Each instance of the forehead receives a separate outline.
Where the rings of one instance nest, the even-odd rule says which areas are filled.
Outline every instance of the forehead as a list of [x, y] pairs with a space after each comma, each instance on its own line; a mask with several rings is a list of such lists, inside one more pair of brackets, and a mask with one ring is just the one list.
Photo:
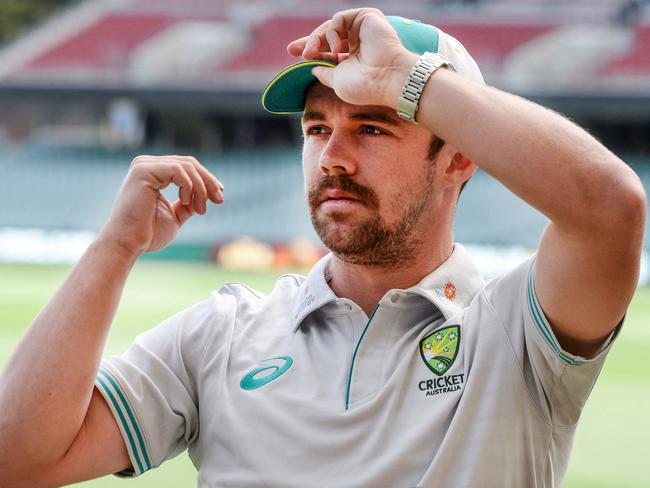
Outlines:
[[306, 93], [305, 100], [305, 106], [302, 118], [302, 123], [312, 120], [321, 120], [336, 116], [341, 116], [352, 119], [359, 120], [379, 121], [389, 125], [407, 127], [408, 123], [397, 116], [396, 111], [387, 107], [375, 105], [355, 105], [345, 102], [336, 96], [335, 92], [331, 89], [318, 82], [314, 82], [309, 88]]

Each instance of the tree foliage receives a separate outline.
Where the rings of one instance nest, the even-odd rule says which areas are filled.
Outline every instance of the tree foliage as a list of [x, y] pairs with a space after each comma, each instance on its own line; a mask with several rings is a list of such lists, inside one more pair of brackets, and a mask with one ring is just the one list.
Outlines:
[[78, 0], [0, 0], [0, 44], [6, 43], [12, 40], [22, 32], [28, 28], [46, 19], [59, 9]]

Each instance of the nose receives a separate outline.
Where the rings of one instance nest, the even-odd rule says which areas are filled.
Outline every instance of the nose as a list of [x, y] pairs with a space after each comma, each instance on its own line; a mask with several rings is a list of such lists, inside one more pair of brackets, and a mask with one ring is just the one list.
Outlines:
[[334, 131], [329, 137], [327, 143], [321, 152], [319, 164], [320, 170], [323, 174], [334, 176], [343, 175], [353, 175], [357, 170], [357, 162], [354, 141], [343, 133]]

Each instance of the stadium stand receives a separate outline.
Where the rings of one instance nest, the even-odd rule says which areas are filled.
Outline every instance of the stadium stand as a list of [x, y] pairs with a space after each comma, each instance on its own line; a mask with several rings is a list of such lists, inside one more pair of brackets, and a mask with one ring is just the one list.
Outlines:
[[[96, 0], [78, 5], [79, 26], [69, 29], [69, 34], [56, 36], [26, 54], [23, 49], [22, 65], [13, 58], [12, 68], [0, 68], [0, 81], [13, 82], [116, 84], [121, 86], [177, 82], [187, 85], [214, 86], [234, 79], [256, 89], [262, 88], [265, 78], [260, 73], [270, 74], [293, 60], [285, 52], [286, 44], [321, 23], [334, 9], [349, 6], [354, 2], [326, 2], [318, 0], [305, 4], [295, 0], [273, 2], [220, 0], [216, 1], [199, 0], [156, 2], [152, 0], [115, 0], [98, 5]], [[577, 24], [602, 29], [619, 20], [627, 3], [621, 0], [580, 0], [572, 2], [530, 0], [522, 1], [505, 0], [466, 2], [410, 0], [402, 4], [400, 12], [438, 25], [463, 41], [479, 62], [488, 81], [508, 88], [509, 81], [502, 68], [509, 63], [510, 55], [523, 49], [529, 59], [545, 58], [534, 49], [548, 52], [548, 46], [537, 41], [556, 31], [561, 32]], [[604, 69], [596, 65], [593, 78], [606, 86], [612, 72], [648, 73], [650, 69], [647, 54], [650, 41], [647, 24], [619, 28], [636, 32], [631, 43], [613, 54], [614, 58]], [[0, 66], [4, 66], [7, 55], [40, 34], [36, 30], [0, 52]], [[396, 9], [392, 3], [379, 1], [377, 5], [389, 13]], [[88, 17], [88, 5], [97, 4], [94, 17]], [[157, 70], [159, 75], [146, 76], [142, 73]], [[189, 63], [178, 65], [179, 58], [187, 58]], [[65, 15], [74, 18], [74, 8]]]
[[22, 69], [29, 70], [52, 69], [56, 70], [80, 67], [101, 70], [124, 67], [132, 50], [145, 40], [167, 28], [174, 20], [166, 15], [150, 15], [146, 16], [136, 15], [109, 14], [79, 33], [52, 47], [31, 61]]
[[[0, 114], [0, 167], [8, 181], [21, 182], [0, 192], [0, 207], [13, 209], [0, 215], [0, 228], [23, 227], [96, 231], [106, 217], [132, 156], [139, 153], [192, 152], [226, 183], [227, 207], [212, 209], [206, 217], [191, 221], [179, 236], [180, 243], [219, 243], [244, 234], [275, 243], [299, 234], [314, 237], [304, 205], [299, 150], [300, 137], [295, 120], [272, 118], [260, 109], [259, 94], [272, 74], [294, 60], [284, 51], [287, 42], [308, 32], [336, 10], [360, 4], [349, 0], [164, 0], [89, 0], [80, 2], [0, 50], [0, 100], [6, 108]], [[646, 6], [625, 0], [403, 0], [400, 4], [379, 0], [372, 3], [388, 13], [397, 13], [435, 24], [461, 40], [478, 61], [489, 83], [533, 97], [544, 96], [555, 86], [556, 97], [539, 100], [579, 121], [635, 166], [650, 189], [650, 155], [647, 136], [650, 123], [650, 18]], [[534, 247], [545, 220], [483, 173], [476, 174], [460, 201], [457, 239], [470, 243]], [[142, 132], [128, 150], [102, 135], [119, 105], [131, 114], [127, 124]], [[35, 196], [25, 202], [25, 191]]]
[[609, 76], [615, 75], [619, 76], [623, 75], [640, 76], [638, 75], [650, 76], [650, 23], [646, 25], [639, 25], [634, 28], [634, 42], [632, 48], [619, 57], [612, 60], [600, 70], [600, 75]]
[[[83, 149], [40, 147], [30, 147], [2, 161], [3, 175], [10, 181], [29, 182], [30, 193], [34, 197], [26, 201], [23, 197], [25, 190], [23, 185], [9, 185], [0, 196], [0, 207], [14, 209], [0, 216], [0, 227], [19, 227], [74, 230], [85, 229], [96, 231], [105, 219], [134, 153], [126, 152], [109, 152], [91, 148]], [[223, 155], [197, 154], [198, 158], [224, 182], [227, 205], [212, 208], [203, 218], [191, 220], [178, 238], [179, 242], [220, 243], [241, 235], [251, 235], [270, 242], [283, 242], [297, 235], [315, 237], [305, 208], [299, 150], [239, 151]], [[481, 244], [534, 246], [545, 221], [541, 215], [533, 211], [487, 175], [479, 173], [472, 180], [469, 188], [462, 197], [456, 234], [462, 241]], [[165, 193], [175, 200], [174, 189]], [[512, 218], [505, 220], [500, 217], [506, 213]]]
[[248, 71], [269, 71], [296, 61], [286, 51], [286, 45], [291, 41], [299, 37], [324, 21], [326, 17], [300, 17], [276, 16], [254, 27], [250, 35], [251, 40], [249, 48], [236, 57], [218, 68], [233, 71], [243, 70]]

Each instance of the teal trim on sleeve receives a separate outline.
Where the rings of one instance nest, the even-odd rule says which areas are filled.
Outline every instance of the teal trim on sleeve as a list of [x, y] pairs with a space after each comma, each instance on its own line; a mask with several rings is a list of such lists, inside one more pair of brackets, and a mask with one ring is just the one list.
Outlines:
[[122, 425], [125, 431], [138, 468], [138, 473], [142, 473], [145, 471], [142, 464], [140, 457], [136, 448], [134, 440], [129, 426], [116, 399], [104, 381], [98, 375], [96, 378], [103, 391], [107, 394], [116, 412], [117, 412]]
[[533, 268], [530, 268], [527, 291], [529, 308], [534, 322], [536, 326], [546, 341], [560, 359], [567, 364], [572, 365], [580, 365], [586, 362], [569, 355], [562, 350], [556, 339], [551, 327], [546, 318], [537, 299], [534, 290]]
[[[133, 429], [136, 436], [143, 455], [144, 459], [145, 471], [152, 468], [152, 466], [144, 441], [141, 431], [130, 406], [126, 398], [117, 384], [110, 374], [104, 370], [100, 368], [99, 373], [103, 375], [110, 383], [119, 397], [130, 420], [133, 426]], [[123, 423], [128, 433], [128, 426], [125, 421]], [[118, 411], [122, 411], [116, 403], [114, 403]], [[134, 453], [138, 453], [137, 452], [134, 448]], [[100, 380], [98, 375], [98, 380]]]
[[346, 391], [345, 406], [345, 410], [348, 410], [350, 393], [352, 374], [355, 360], [359, 347], [372, 320], [380, 304], [377, 304], [374, 308], [368, 321], [357, 343], [353, 354], [349, 372], [347, 386]]

